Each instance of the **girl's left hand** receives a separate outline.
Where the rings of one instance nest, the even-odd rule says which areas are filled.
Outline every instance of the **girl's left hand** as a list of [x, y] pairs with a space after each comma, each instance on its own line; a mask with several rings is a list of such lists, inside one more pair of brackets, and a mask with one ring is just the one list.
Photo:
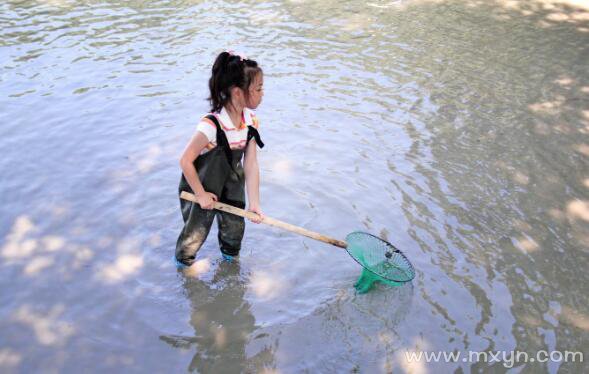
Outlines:
[[250, 206], [248, 210], [249, 211], [255, 213], [259, 216], [259, 219], [250, 219], [250, 221], [251, 221], [258, 224], [262, 222], [265, 216], [264, 215], [261, 210], [259, 206]]

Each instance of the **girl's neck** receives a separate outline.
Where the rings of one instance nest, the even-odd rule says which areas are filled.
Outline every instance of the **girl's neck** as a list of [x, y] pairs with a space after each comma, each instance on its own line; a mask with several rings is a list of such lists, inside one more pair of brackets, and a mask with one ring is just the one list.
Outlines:
[[232, 121], [235, 128], [239, 128], [241, 121], [243, 109], [243, 107], [235, 106], [234, 106], [230, 104], [225, 107], [225, 108], [229, 116]]

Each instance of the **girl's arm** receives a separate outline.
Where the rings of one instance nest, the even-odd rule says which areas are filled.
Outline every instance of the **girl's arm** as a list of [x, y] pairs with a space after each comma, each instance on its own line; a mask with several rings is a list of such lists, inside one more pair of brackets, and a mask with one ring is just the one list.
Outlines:
[[208, 138], [201, 132], [197, 131], [193, 136], [187, 145], [180, 159], [180, 166], [187, 181], [197, 198], [200, 206], [204, 209], [212, 209], [214, 201], [217, 201], [217, 197], [212, 193], [205, 191], [199, 179], [196, 168], [193, 163], [209, 142]]
[[253, 220], [253, 222], [258, 223], [262, 221], [264, 216], [260, 208], [259, 193], [259, 168], [257, 158], [256, 142], [252, 139], [248, 144], [246, 149], [244, 163], [244, 169], [247, 193], [248, 195], [249, 210], [256, 213], [261, 216], [259, 220]]

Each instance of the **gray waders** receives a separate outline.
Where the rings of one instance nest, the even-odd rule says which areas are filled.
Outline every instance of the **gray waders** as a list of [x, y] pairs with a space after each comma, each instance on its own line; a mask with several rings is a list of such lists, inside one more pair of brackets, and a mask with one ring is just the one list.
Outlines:
[[[221, 252], [226, 255], [237, 256], [241, 248], [241, 243], [244, 233], [245, 223], [242, 217], [219, 211], [202, 209], [198, 204], [180, 198], [181, 211], [184, 222], [184, 226], [177, 241], [176, 250], [176, 259], [183, 264], [189, 266], [194, 263], [196, 255], [207, 237], [215, 217], [217, 217], [218, 229], [218, 239]], [[206, 117], [216, 125], [216, 140], [217, 146], [204, 154], [198, 156], [194, 163], [199, 178], [205, 190], [215, 194], [220, 202], [226, 203], [241, 208], [245, 208], [245, 177], [241, 160], [244, 154], [244, 150], [231, 150], [226, 135], [215, 116], [210, 115]], [[256, 129], [252, 126], [248, 126], [246, 148], [253, 137], [260, 148], [264, 146]], [[193, 193], [183, 174], [179, 186], [179, 194], [183, 191]]]

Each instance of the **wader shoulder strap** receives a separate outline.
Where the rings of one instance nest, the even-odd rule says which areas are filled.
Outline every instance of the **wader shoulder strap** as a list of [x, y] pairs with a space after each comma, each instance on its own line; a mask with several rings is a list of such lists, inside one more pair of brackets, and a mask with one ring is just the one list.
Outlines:
[[246, 145], [250, 143], [249, 142], [253, 137], [260, 148], [264, 148], [264, 144], [261, 139], [261, 138], [257, 129], [250, 125], [248, 128], [247, 140]]
[[228, 140], [225, 133], [222, 129], [220, 124], [215, 115], [210, 114], [205, 117], [212, 121], [215, 125], [217, 129], [216, 134], [216, 141], [217, 145], [223, 149], [228, 161], [231, 168], [233, 169], [233, 159], [232, 154]]

